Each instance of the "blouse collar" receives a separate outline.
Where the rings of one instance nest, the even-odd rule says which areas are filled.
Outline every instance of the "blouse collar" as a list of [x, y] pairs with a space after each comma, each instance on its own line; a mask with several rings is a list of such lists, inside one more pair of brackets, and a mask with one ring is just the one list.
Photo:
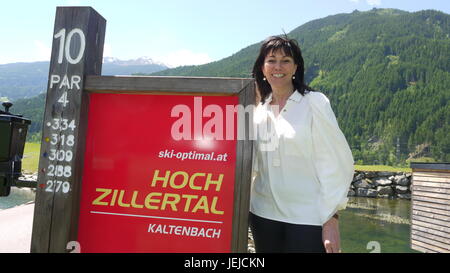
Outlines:
[[[290, 96], [288, 99], [288, 101], [293, 101], [297, 103], [299, 103], [301, 101], [302, 95], [296, 90], [294, 90], [294, 91]], [[272, 100], [272, 93], [270, 93], [265, 102], [264, 105], [269, 105]]]

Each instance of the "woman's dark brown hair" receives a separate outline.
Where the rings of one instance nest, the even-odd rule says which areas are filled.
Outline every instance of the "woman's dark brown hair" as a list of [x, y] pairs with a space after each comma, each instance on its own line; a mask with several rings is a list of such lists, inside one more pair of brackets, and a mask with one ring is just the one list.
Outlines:
[[282, 50], [285, 55], [293, 58], [294, 62], [297, 66], [297, 69], [295, 73], [295, 79], [292, 80], [294, 87], [300, 94], [304, 95], [306, 90], [314, 90], [308, 86], [304, 82], [304, 61], [299, 47], [296, 40], [290, 39], [286, 36], [285, 37], [279, 36], [271, 36], [266, 39], [261, 46], [259, 54], [257, 58], [253, 67], [252, 74], [256, 80], [261, 96], [261, 100], [263, 104], [266, 98], [272, 93], [272, 89], [269, 83], [263, 80], [264, 76], [262, 70], [265, 58], [268, 54], [272, 52], [276, 52]]

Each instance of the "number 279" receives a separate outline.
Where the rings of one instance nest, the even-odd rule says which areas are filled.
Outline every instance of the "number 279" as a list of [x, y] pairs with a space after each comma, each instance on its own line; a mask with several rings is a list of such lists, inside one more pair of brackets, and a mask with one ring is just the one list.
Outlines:
[[70, 188], [70, 186], [69, 182], [65, 181], [49, 180], [47, 182], [47, 186], [45, 190], [47, 192], [59, 192], [62, 188], [62, 192], [65, 193], [69, 192]]

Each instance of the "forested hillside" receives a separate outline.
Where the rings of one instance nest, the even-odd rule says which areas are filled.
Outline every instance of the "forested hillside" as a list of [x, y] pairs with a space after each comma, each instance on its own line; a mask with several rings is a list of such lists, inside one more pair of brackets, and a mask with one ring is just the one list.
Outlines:
[[13, 101], [13, 105], [10, 110], [11, 113], [23, 115], [24, 119], [25, 118], [31, 119], [31, 124], [28, 129], [27, 138], [28, 141], [39, 142], [41, 141], [41, 130], [44, 112], [46, 95], [47, 94], [43, 93], [35, 97], [20, 99]]
[[[340, 14], [309, 22], [288, 33], [288, 36], [297, 40], [302, 48], [306, 67], [306, 80], [312, 87], [325, 93], [330, 99], [341, 126], [352, 148], [355, 160], [360, 163], [378, 163], [393, 164], [404, 163], [408, 157], [430, 157], [440, 161], [450, 161], [450, 15], [437, 11], [429, 10], [412, 13], [390, 9], [374, 9], [367, 12], [354, 11], [350, 14]], [[225, 59], [205, 65], [182, 67], [163, 71], [152, 75], [215, 76], [248, 77], [261, 44], [254, 44]]]
[[[34, 97], [41, 93], [46, 91], [49, 71], [49, 61], [45, 62], [0, 64], [0, 101], [9, 100], [15, 100], [23, 98], [29, 98]], [[105, 58], [106, 62], [103, 63], [102, 70], [102, 75], [131, 75], [137, 73], [151, 73], [167, 69], [167, 66], [163, 64], [154, 62], [148, 58], [142, 58], [134, 60], [123, 61], [113, 58]]]

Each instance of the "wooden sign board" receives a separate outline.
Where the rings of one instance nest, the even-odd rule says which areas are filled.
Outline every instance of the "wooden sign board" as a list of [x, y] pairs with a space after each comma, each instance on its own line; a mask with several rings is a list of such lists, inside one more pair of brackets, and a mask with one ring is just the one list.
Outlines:
[[31, 252], [247, 252], [248, 215], [252, 154], [252, 142], [249, 137], [250, 119], [244, 108], [254, 103], [254, 84], [253, 79], [164, 77], [128, 77], [100, 76], [105, 20], [91, 8], [57, 8], [53, 47], [42, 139]]

